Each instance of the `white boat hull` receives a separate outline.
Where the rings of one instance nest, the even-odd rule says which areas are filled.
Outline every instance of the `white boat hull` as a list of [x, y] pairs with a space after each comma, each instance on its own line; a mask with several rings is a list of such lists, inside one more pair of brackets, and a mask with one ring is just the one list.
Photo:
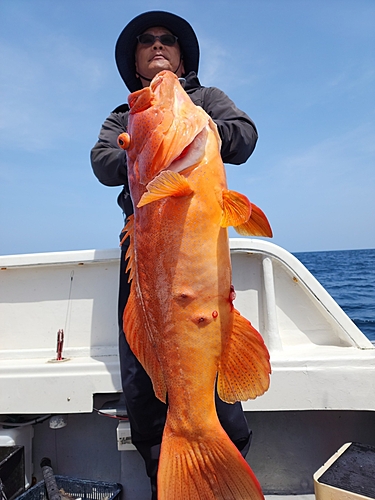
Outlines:
[[[149, 485], [140, 456], [130, 447], [124, 452], [118, 452], [116, 433], [119, 421], [97, 414], [94, 409], [120, 396], [121, 389], [117, 348], [117, 293], [120, 252], [115, 250], [0, 256], [0, 414], [5, 421], [10, 416], [67, 415], [67, 426], [60, 429], [50, 429], [49, 420], [35, 426], [30, 453], [37, 479], [41, 478], [39, 463], [42, 456], [49, 456], [58, 474], [123, 483], [126, 498], [140, 500], [149, 498]], [[262, 239], [231, 239], [233, 281], [237, 294], [235, 305], [262, 334], [270, 351], [272, 368], [271, 387], [263, 397], [243, 403], [254, 437], [248, 459], [266, 493], [311, 495], [313, 491], [313, 474], [345, 441], [372, 442], [375, 414], [375, 348], [303, 265], [292, 254]], [[57, 331], [64, 329], [65, 336], [61, 362], [56, 360]], [[6, 436], [7, 428], [2, 428], [0, 438]]]

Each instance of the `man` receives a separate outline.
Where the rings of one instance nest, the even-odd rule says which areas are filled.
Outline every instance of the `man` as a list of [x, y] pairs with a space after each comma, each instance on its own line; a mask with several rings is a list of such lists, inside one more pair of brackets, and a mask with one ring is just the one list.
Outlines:
[[[222, 141], [221, 154], [224, 163], [240, 164], [246, 161], [254, 150], [258, 136], [255, 126], [249, 117], [242, 111], [220, 90], [214, 87], [206, 88], [201, 85], [197, 77], [199, 62], [199, 45], [195, 34], [190, 24], [180, 17], [170, 13], [161, 11], [154, 11], [141, 14], [135, 18], [124, 28], [117, 41], [115, 54], [118, 70], [128, 89], [133, 92], [149, 85], [154, 76], [162, 70], [170, 70], [179, 77], [186, 91], [194, 103], [200, 106], [209, 114], [216, 124]], [[150, 477], [153, 494], [152, 498], [156, 500], [156, 478], [161, 439], [166, 417], [166, 405], [155, 397], [150, 379], [128, 346], [122, 327], [123, 312], [129, 295], [130, 285], [127, 280], [125, 258], [127, 239], [122, 248], [119, 297], [119, 348], [122, 383], [131, 429], [133, 442], [145, 460], [147, 473]], [[100, 182], [108, 186], [124, 186], [117, 201], [127, 218], [134, 212], [129, 192], [126, 159], [126, 153], [117, 146], [117, 136], [126, 130], [129, 108], [125, 103], [114, 110], [103, 124], [98, 141], [91, 151], [91, 161], [94, 172]], [[222, 401], [216, 395], [216, 407], [219, 418], [224, 429], [242, 454], [246, 456], [251, 440], [251, 435], [240, 403], [230, 405]]]

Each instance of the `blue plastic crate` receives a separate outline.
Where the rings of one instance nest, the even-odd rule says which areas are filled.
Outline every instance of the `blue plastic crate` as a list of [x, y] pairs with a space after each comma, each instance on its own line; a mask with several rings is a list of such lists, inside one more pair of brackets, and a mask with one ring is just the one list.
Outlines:
[[[63, 490], [68, 495], [75, 498], [80, 498], [83, 500], [113, 500], [120, 495], [122, 488], [120, 484], [100, 481], [94, 481], [55, 475], [56, 481], [58, 488]], [[41, 481], [29, 489], [17, 498], [17, 500], [48, 500], [47, 492], [46, 490], [44, 481]]]

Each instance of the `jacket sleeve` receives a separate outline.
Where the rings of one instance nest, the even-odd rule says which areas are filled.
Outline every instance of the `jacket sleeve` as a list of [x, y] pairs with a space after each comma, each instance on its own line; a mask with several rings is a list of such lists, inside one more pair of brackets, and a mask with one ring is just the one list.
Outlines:
[[95, 175], [102, 184], [109, 186], [120, 186], [128, 184], [127, 173], [126, 152], [119, 147], [117, 143], [117, 138], [119, 134], [126, 131], [128, 112], [112, 112], [103, 124], [99, 134], [99, 139], [91, 151], [91, 164]]
[[239, 164], [246, 162], [254, 150], [258, 137], [257, 130], [254, 123], [247, 114], [240, 110], [228, 96], [218, 88], [210, 87], [205, 92], [203, 106], [205, 110], [211, 117], [216, 124], [222, 141], [221, 154], [224, 163]]

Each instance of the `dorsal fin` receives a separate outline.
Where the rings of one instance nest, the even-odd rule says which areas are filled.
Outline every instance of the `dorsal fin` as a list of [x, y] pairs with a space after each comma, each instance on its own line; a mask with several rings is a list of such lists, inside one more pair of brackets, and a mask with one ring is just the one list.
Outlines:
[[123, 319], [124, 325], [124, 330], [128, 342], [133, 352], [141, 363], [151, 378], [156, 396], [164, 402], [166, 402], [166, 388], [159, 361], [153, 344], [152, 335], [148, 326], [147, 318], [145, 317], [143, 309], [139, 307], [140, 301], [140, 297], [136, 294], [137, 286], [135, 282], [137, 281], [134, 245], [134, 215], [129, 216], [126, 224], [123, 230], [124, 236], [121, 241], [122, 245], [127, 238], [131, 240], [125, 257], [128, 261], [126, 272], [130, 271], [129, 274], [129, 281], [133, 281], [129, 298], [125, 308]]
[[120, 243], [120, 247], [128, 237], [130, 242], [125, 257], [129, 261], [126, 268], [126, 272], [130, 271], [128, 280], [129, 282], [133, 279], [134, 275], [134, 235], [134, 216], [133, 214], [128, 217], [127, 222], [125, 226], [122, 231], [124, 235]]
[[166, 402], [166, 396], [167, 392], [165, 382], [155, 347], [153, 344], [152, 335], [149, 329], [147, 319], [142, 308], [139, 306], [140, 300], [135, 291], [136, 287], [133, 282], [131, 288], [131, 292], [125, 308], [123, 320], [124, 322], [124, 330], [127, 340], [132, 351], [140, 362], [148, 374], [152, 382], [155, 394], [161, 401]]

